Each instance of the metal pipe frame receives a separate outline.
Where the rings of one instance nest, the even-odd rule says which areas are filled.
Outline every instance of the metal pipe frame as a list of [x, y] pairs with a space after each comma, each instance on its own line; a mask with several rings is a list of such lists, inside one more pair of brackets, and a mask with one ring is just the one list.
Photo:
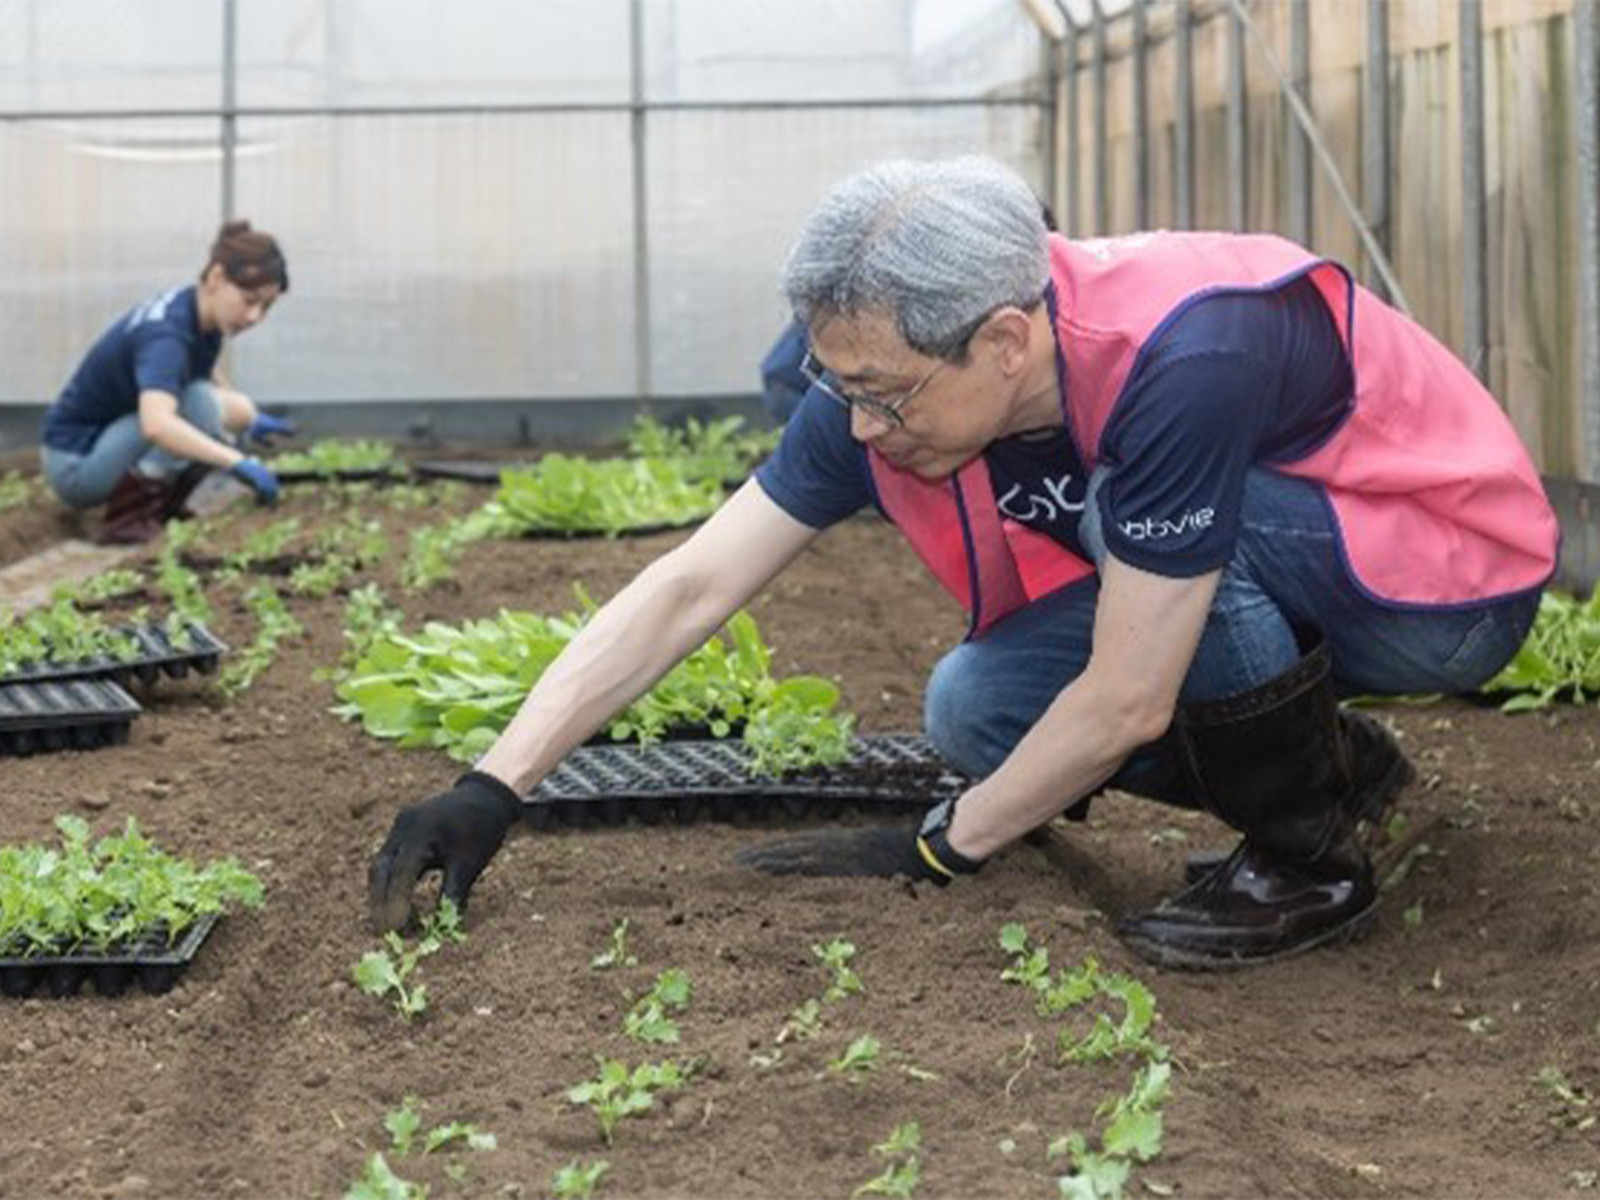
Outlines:
[[[1386, 256], [1392, 251], [1390, 200], [1391, 160], [1389, 50], [1389, 0], [1367, 0], [1366, 55], [1362, 120], [1362, 183], [1364, 215], [1376, 241]], [[1380, 296], [1387, 297], [1387, 291], [1369, 253], [1366, 257], [1365, 281]]]
[[1077, 236], [1081, 225], [1081, 181], [1080, 72], [1078, 60], [1078, 35], [1075, 24], [1068, 21], [1063, 46], [1065, 65], [1063, 84], [1065, 99], [1066, 145], [1065, 149], [1066, 165], [1065, 211], [1058, 213], [1058, 223], [1060, 230], [1070, 236]]
[[1193, 229], [1196, 223], [1195, 200], [1195, 169], [1193, 95], [1193, 40], [1189, 0], [1174, 0], [1174, 13], [1176, 44], [1176, 97], [1174, 139], [1174, 201], [1176, 224], [1180, 229]]
[[1484, 78], [1481, 0], [1459, 0], [1460, 75], [1462, 170], [1463, 319], [1461, 357], [1482, 382], [1488, 378], [1487, 287], [1487, 220], [1485, 187]]
[[221, 220], [225, 222], [233, 218], [236, 206], [237, 94], [237, 0], [224, 0], [223, 17], [222, 95], [221, 100], [220, 135], [222, 157], [220, 187]]
[[1578, 3], [1574, 9], [1577, 151], [1579, 316], [1581, 455], [1577, 466], [1581, 478], [1591, 482], [1600, 481], [1600, 11], [1594, 3]]
[[642, 406], [648, 403], [652, 370], [651, 310], [649, 280], [648, 175], [644, 67], [643, 0], [631, 0], [629, 14], [631, 102], [630, 111], [630, 135], [633, 217], [633, 253], [635, 373], [635, 396]]
[[1142, 230], [1150, 225], [1150, 157], [1147, 91], [1147, 25], [1146, 0], [1131, 0], [1129, 12], [1132, 36], [1130, 73], [1132, 94], [1134, 219], [1136, 228]]
[[1092, 98], [1093, 147], [1095, 169], [1093, 209], [1093, 232], [1098, 236], [1109, 232], [1110, 218], [1107, 92], [1106, 17], [1097, 0], [1095, 0], [1093, 17]]
[[[1312, 240], [1311, 151], [1305, 131], [1291, 115], [1285, 120], [1288, 228], [1291, 239], [1308, 246]], [[1289, 83], [1309, 107], [1310, 101], [1310, 29], [1309, 0], [1289, 0]]]
[[1228, 46], [1229, 73], [1227, 99], [1230, 227], [1235, 231], [1245, 231], [1248, 227], [1248, 203], [1249, 169], [1247, 148], [1248, 128], [1248, 82], [1246, 44], [1246, 30], [1242, 16], [1235, 12], [1229, 17]]

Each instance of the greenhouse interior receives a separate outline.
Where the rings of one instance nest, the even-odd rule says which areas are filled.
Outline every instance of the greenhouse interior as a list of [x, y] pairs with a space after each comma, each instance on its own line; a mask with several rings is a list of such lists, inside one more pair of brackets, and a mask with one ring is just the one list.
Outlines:
[[1593, 0], [0, 0], [0, 1015], [7, 1113], [0, 1200], [788, 1198], [1600, 1197], [1600, 319], [1600, 4]]

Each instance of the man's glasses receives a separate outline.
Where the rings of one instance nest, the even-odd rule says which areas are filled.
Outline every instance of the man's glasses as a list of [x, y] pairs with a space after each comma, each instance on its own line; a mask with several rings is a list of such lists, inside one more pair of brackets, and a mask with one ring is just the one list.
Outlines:
[[901, 428], [906, 423], [901, 411], [929, 382], [947, 363], [942, 359], [911, 387], [898, 395], [885, 399], [851, 392], [845, 389], [834, 374], [822, 367], [809, 348], [800, 364], [800, 371], [808, 382], [833, 401], [847, 408], [859, 409], [894, 428]]

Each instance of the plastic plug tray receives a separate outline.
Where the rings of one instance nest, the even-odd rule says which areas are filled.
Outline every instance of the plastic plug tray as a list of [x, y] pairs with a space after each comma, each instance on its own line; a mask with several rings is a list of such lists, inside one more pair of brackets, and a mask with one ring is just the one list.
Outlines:
[[161, 994], [171, 990], [198, 951], [220, 917], [215, 913], [202, 916], [184, 932], [175, 944], [169, 945], [163, 930], [152, 931], [101, 952], [75, 952], [58, 955], [0, 956], [0, 993], [15, 999], [40, 993], [59, 998], [77, 995], [87, 982], [102, 996], [119, 996], [136, 982], [146, 993]]
[[135, 639], [139, 647], [139, 656], [130, 660], [118, 660], [102, 655], [72, 662], [45, 662], [32, 664], [0, 678], [0, 685], [7, 684], [89, 678], [110, 679], [125, 687], [134, 682], [148, 686], [164, 676], [182, 680], [191, 671], [204, 675], [214, 674], [222, 654], [230, 648], [202, 625], [191, 622], [186, 625], [191, 645], [186, 650], [175, 646], [163, 628], [157, 625], [127, 627], [121, 630]]
[[138, 702], [116, 683], [105, 679], [82, 679], [0, 685], [0, 754], [25, 755], [41, 751], [93, 748], [127, 742], [132, 720], [142, 711]]
[[676, 741], [649, 745], [586, 746], [573, 751], [525, 800], [525, 817], [535, 829], [619, 825], [631, 818], [645, 824], [688, 823], [704, 818], [727, 821], [836, 817], [848, 807], [875, 812], [919, 812], [944, 799], [962, 794], [971, 781], [949, 767], [925, 737], [908, 733], [858, 737], [851, 758], [844, 763], [776, 778], [756, 776], [750, 770], [750, 754], [742, 742], [726, 740]]

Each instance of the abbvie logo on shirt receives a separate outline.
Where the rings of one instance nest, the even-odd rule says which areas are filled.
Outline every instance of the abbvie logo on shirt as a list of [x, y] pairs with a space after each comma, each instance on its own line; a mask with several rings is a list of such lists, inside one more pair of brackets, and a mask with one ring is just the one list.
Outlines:
[[1132, 541], [1158, 540], [1201, 531], [1210, 528], [1215, 520], [1215, 511], [1211, 506], [1187, 511], [1176, 520], [1148, 517], [1123, 522], [1120, 526], [1122, 533]]

